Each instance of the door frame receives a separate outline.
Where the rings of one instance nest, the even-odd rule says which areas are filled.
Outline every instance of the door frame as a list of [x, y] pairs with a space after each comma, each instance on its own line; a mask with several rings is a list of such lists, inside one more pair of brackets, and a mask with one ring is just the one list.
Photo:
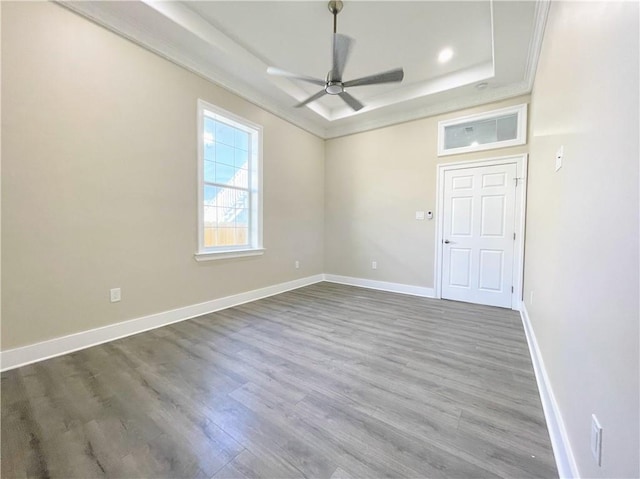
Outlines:
[[436, 225], [435, 258], [434, 282], [436, 298], [442, 299], [443, 227], [444, 193], [444, 177], [446, 171], [487, 166], [496, 166], [510, 164], [515, 164], [517, 183], [514, 210], [515, 219], [514, 228], [516, 235], [512, 268], [513, 290], [511, 297], [511, 309], [520, 311], [523, 295], [524, 247], [528, 154], [523, 154], [450, 163], [437, 164]]

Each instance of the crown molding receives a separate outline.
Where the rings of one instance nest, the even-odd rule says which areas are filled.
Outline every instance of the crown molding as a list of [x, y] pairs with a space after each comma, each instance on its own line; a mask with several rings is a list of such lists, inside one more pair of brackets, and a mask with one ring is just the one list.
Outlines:
[[[190, 71], [261, 108], [323, 139], [334, 138], [484, 104], [531, 93], [550, 4], [548, 0], [536, 0], [532, 32], [528, 48], [526, 66], [520, 81], [477, 91], [472, 84], [495, 77], [495, 56], [488, 62], [453, 74], [448, 78], [440, 78], [409, 85], [394, 92], [371, 98], [369, 107], [354, 116], [342, 108], [332, 110], [319, 103], [300, 109], [291, 108], [292, 98], [303, 99], [308, 94], [291, 80], [269, 77], [266, 73], [267, 64], [254, 53], [234, 41], [182, 3], [150, 0], [130, 2], [78, 2], [66, 0], [56, 0], [58, 4]], [[492, 38], [494, 22], [492, 2]]]
[[[287, 108], [283, 108], [268, 96], [257, 91], [255, 87], [248, 84], [243, 78], [251, 78], [252, 74], [239, 75], [219, 70], [204, 60], [199, 54], [205, 43], [207, 47], [216, 46], [217, 54], [224, 51], [228, 44], [219, 42], [224, 35], [209, 24], [209, 40], [215, 38], [218, 43], [212, 44], [188, 30], [190, 37], [181, 45], [166, 41], [163, 36], [146, 28], [144, 23], [135, 18], [125, 15], [123, 10], [118, 10], [123, 6], [137, 4], [162, 15], [169, 11], [173, 13], [174, 18], [193, 19], [182, 4], [172, 4], [171, 10], [154, 9], [150, 2], [80, 2], [69, 0], [54, 0], [54, 2], [177, 65], [190, 71], [261, 108], [317, 136], [324, 138], [325, 129], [312, 120], [303, 117]], [[259, 74], [265, 74], [266, 66]], [[189, 49], [185, 43], [194, 48]], [[253, 76], [259, 72], [252, 71]], [[200, 32], [201, 36], [207, 36]]]
[[377, 118], [351, 125], [337, 125], [327, 129], [326, 139], [331, 139], [394, 125], [426, 118], [450, 112], [457, 111], [529, 94], [531, 90], [524, 80], [518, 83], [483, 91], [479, 94], [473, 90], [449, 100], [436, 103], [408, 111], [400, 111], [389, 115], [385, 118]]
[[533, 33], [530, 40], [527, 58], [527, 63], [525, 71], [525, 81], [529, 92], [531, 92], [535, 78], [539, 56], [541, 51], [545, 28], [551, 4], [551, 0], [538, 0], [535, 5], [534, 24]]

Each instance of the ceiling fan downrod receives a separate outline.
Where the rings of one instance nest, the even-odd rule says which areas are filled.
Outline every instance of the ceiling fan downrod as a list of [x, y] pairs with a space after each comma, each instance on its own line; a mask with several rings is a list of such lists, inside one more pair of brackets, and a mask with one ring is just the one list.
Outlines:
[[343, 8], [343, 2], [340, 0], [332, 0], [328, 2], [328, 8], [331, 13], [332, 13], [333, 17], [333, 33], [337, 33], [337, 16]]
[[354, 40], [346, 35], [337, 33], [337, 16], [343, 8], [343, 2], [339, 0], [330, 0], [327, 7], [333, 16], [333, 31], [332, 68], [328, 73], [325, 80], [289, 72], [275, 67], [268, 67], [267, 73], [275, 75], [308, 82], [322, 87], [320, 91], [294, 106], [299, 108], [317, 100], [328, 94], [339, 96], [352, 110], [357, 111], [363, 109], [364, 105], [345, 90], [351, 87], [382, 84], [402, 81], [404, 74], [403, 69], [399, 68], [343, 82], [343, 74]]

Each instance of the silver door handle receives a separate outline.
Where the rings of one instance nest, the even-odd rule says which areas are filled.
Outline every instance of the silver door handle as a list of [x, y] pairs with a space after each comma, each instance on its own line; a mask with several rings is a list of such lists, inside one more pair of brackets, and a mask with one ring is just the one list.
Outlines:
[[447, 239], [445, 239], [444, 242], [445, 244], [449, 244], [451, 242]]

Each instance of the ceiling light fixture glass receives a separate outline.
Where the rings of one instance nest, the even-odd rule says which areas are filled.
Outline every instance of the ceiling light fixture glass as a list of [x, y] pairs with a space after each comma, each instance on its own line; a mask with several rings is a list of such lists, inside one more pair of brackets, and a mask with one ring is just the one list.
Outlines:
[[439, 55], [438, 56], [438, 61], [441, 63], [445, 63], [449, 61], [453, 56], [453, 51], [452, 49], [447, 47], [440, 51]]

